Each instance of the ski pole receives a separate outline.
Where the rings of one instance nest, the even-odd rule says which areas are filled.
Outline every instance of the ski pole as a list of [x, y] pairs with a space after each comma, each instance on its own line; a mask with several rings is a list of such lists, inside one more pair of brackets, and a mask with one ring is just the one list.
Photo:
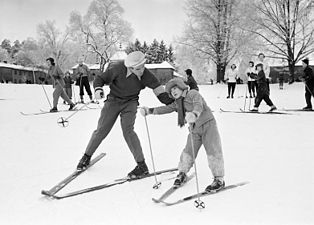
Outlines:
[[75, 90], [72, 84], [71, 87], [74, 101], [76, 103], [77, 102], [76, 99]]
[[89, 101], [91, 102], [88, 102], [84, 104], [72, 113], [72, 114], [65, 118], [64, 117], [60, 117], [57, 121], [58, 125], [63, 127], [67, 127], [69, 125], [69, 121], [68, 120], [81, 110], [85, 107], [86, 107], [93, 101]]
[[306, 83], [307, 82], [304, 82], [306, 87], [312, 96], [314, 97], [313, 93]]
[[52, 106], [47, 94], [47, 93], [42, 83], [41, 84], [42, 88], [45, 94], [47, 100], [50, 106], [51, 109], [52, 107]]
[[195, 207], [201, 209], [205, 208], [205, 204], [200, 198], [199, 184], [198, 177], [196, 162], [196, 160], [194, 144], [192, 131], [192, 127], [196, 124], [190, 124], [189, 129], [189, 134], [191, 142], [192, 150], [192, 151], [194, 166], [196, 180], [196, 184], [198, 199], [194, 201]]
[[245, 111], [246, 106], [246, 102], [247, 96], [248, 86], [246, 85], [245, 97], [243, 98], [245, 99], [244, 102], [244, 106], [243, 110]]
[[162, 182], [158, 182], [156, 172], [154, 161], [152, 149], [151, 145], [151, 141], [149, 132], [148, 125], [146, 117], [146, 114], [144, 117], [147, 133], [149, 144], [151, 158], [152, 162], [153, 170], [155, 181], [155, 183], [153, 187], [154, 189], [158, 189], [160, 187], [161, 183]]

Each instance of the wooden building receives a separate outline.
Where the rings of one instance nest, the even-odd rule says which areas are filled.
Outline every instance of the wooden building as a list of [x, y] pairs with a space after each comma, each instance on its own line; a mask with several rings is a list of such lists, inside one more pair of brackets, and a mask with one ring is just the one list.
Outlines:
[[[288, 82], [290, 79], [290, 74], [288, 66], [270, 66], [270, 73], [271, 83], [278, 83], [280, 78], [284, 80], [284, 82]], [[296, 65], [295, 68], [295, 72], [294, 77], [296, 81], [300, 81], [300, 78], [303, 74], [303, 70], [305, 69], [301, 66], [303, 65]], [[310, 67], [314, 70], [314, 66], [309, 65], [311, 66]]]
[[0, 82], [5, 83], [28, 83], [30, 84], [39, 83], [46, 78], [46, 73], [44, 70], [33, 67], [26, 67], [19, 65], [12, 64], [0, 62]]
[[161, 83], [161, 84], [165, 84], [166, 83], [171, 79], [175, 77], [174, 71], [175, 73], [175, 68], [170, 64], [167, 62], [165, 61], [159, 64], [145, 64], [145, 67], [151, 71], [158, 79]]

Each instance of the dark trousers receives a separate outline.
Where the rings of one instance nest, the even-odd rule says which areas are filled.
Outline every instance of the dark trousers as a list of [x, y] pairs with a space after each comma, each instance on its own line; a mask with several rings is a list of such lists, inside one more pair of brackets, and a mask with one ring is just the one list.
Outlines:
[[267, 77], [266, 80], [266, 81], [269, 94], [270, 96], [270, 81]]
[[305, 107], [312, 108], [311, 99], [312, 95], [314, 98], [313, 93], [314, 95], [314, 85], [307, 85], [306, 83], [305, 90], [305, 98], [307, 106]]
[[250, 96], [253, 96], [251, 95], [255, 96], [256, 91], [257, 87], [257, 82], [255, 81], [248, 81], [248, 88]]
[[84, 94], [84, 86], [85, 88], [85, 89], [89, 96], [92, 96], [92, 94], [88, 78], [87, 76], [83, 76], [85, 77], [81, 77], [80, 80], [80, 96], [83, 96]]
[[134, 130], [134, 125], [136, 117], [138, 102], [137, 100], [127, 101], [129, 102], [124, 102], [108, 97], [101, 112], [100, 119], [99, 117], [97, 129], [94, 131], [88, 144], [85, 153], [91, 156], [96, 150], [101, 143], [106, 137], [109, 133], [118, 117], [120, 114], [120, 120], [124, 138], [136, 162], [143, 162], [144, 158], [141, 145], [138, 137]]
[[273, 103], [269, 97], [269, 94], [267, 93], [261, 93], [257, 92], [257, 95], [255, 99], [255, 103], [254, 107], [258, 108], [262, 100], [264, 100], [268, 106], [273, 106]]
[[228, 96], [230, 97], [231, 96], [233, 98], [234, 93], [236, 85], [236, 83], [230, 83], [232, 82], [228, 83]]

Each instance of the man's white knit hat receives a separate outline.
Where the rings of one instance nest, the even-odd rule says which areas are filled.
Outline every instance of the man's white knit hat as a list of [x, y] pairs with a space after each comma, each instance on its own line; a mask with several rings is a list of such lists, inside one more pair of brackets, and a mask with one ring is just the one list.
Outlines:
[[133, 52], [132, 52], [128, 55], [127, 56], [124, 62], [125, 66], [128, 67], [136, 67], [140, 65], [145, 63], [146, 62], [145, 55], [140, 51], [135, 51]]

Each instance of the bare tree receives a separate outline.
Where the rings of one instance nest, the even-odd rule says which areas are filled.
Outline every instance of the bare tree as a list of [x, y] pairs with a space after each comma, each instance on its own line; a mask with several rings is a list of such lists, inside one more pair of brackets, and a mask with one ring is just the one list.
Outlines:
[[129, 23], [122, 19], [123, 8], [122, 8], [117, 0], [93, 0], [91, 3], [85, 16], [83, 16], [77, 12], [72, 12], [70, 18], [70, 26], [73, 36], [78, 41], [85, 43], [87, 47], [87, 51], [97, 55], [97, 56], [100, 61], [100, 70], [102, 71], [106, 62], [108, 62], [111, 57], [119, 47], [119, 43], [127, 43], [133, 32]]
[[267, 49], [271, 54], [269, 57], [285, 60], [288, 62], [289, 70], [292, 82], [294, 80], [295, 64], [302, 59], [314, 52], [314, 35], [313, 0], [259, 0], [254, 4], [258, 17], [253, 19], [256, 25], [251, 31], [262, 39], [266, 43]]
[[44, 23], [42, 23], [37, 26], [37, 30], [39, 38], [40, 45], [44, 46], [43, 47], [47, 52], [47, 54], [52, 55], [55, 59], [57, 63], [61, 66], [68, 56], [68, 54], [66, 54], [64, 50], [66, 44], [69, 39], [68, 30], [67, 30], [63, 33], [57, 28], [54, 21], [50, 21], [48, 20]]
[[218, 83], [224, 79], [224, 75], [227, 65], [239, 52], [246, 43], [248, 36], [247, 32], [239, 28], [245, 15], [240, 13], [240, 8], [246, 1], [242, 4], [240, 1], [234, 0], [187, 0], [187, 13], [189, 17], [189, 23], [188, 23], [183, 37], [179, 43], [192, 47], [201, 53], [216, 64], [217, 78]]

